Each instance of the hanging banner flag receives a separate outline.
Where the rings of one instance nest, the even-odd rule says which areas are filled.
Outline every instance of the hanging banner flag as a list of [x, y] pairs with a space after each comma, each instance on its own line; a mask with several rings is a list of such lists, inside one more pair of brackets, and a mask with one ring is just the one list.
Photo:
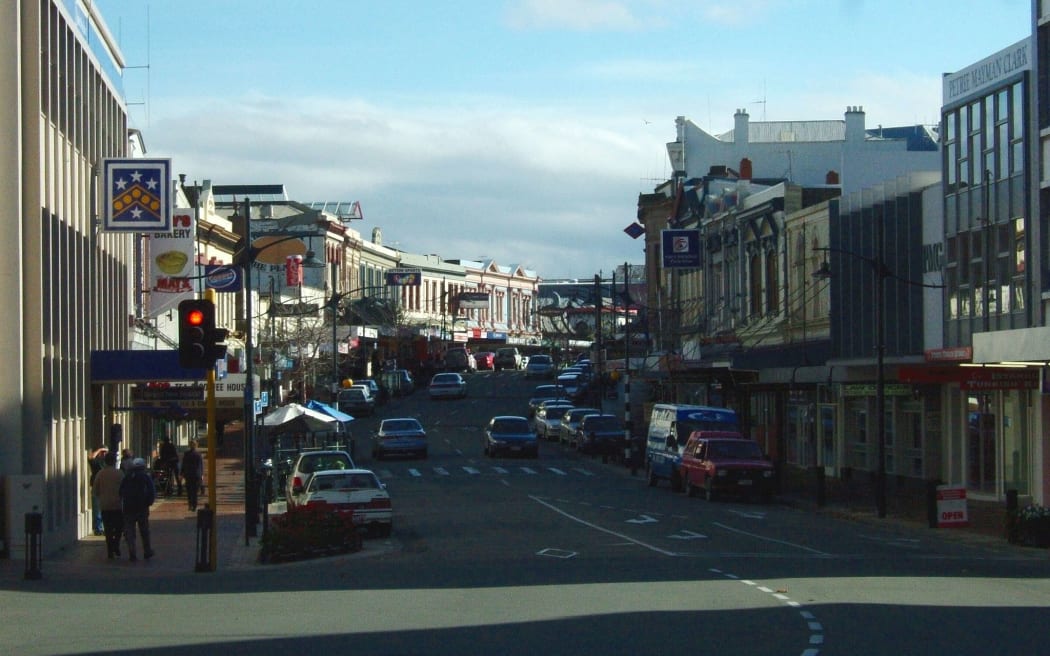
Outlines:
[[103, 187], [102, 230], [108, 232], [152, 233], [169, 232], [173, 231], [170, 190], [171, 170], [171, 159], [105, 158], [103, 162]]
[[701, 265], [700, 242], [699, 231], [694, 229], [666, 229], [661, 232], [662, 242], [663, 268], [697, 268]]
[[155, 317], [176, 308], [180, 301], [195, 298], [195, 288], [192, 282], [195, 260], [195, 222], [191, 209], [175, 209], [172, 219], [174, 228], [170, 231], [150, 234], [147, 242], [150, 267], [150, 316]]

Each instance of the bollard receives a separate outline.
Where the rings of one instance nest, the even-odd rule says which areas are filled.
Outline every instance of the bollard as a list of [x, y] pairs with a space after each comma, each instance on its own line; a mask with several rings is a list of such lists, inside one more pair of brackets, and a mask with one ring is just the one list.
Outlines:
[[816, 507], [821, 508], [826, 505], [826, 491], [825, 468], [821, 464], [812, 468], [814, 477], [815, 493]]
[[197, 514], [197, 558], [195, 572], [210, 572], [214, 570], [210, 555], [210, 538], [214, 523], [214, 513], [206, 504], [205, 507], [199, 510]]
[[42, 535], [43, 529], [42, 514], [38, 512], [27, 512], [25, 516], [25, 569], [24, 578], [28, 580], [42, 579], [41, 565], [42, 561]]
[[1016, 544], [1020, 542], [1019, 520], [1018, 519], [1019, 503], [1018, 490], [1009, 488], [1006, 492], [1006, 537], [1008, 542], [1012, 544]]
[[937, 506], [937, 489], [941, 482], [939, 479], [930, 479], [926, 481], [926, 499], [928, 523], [929, 528], [938, 528], [939, 524], [939, 520]]

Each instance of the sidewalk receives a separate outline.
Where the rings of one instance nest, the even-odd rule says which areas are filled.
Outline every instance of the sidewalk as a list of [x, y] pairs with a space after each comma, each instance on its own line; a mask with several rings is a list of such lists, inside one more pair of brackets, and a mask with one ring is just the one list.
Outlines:
[[[138, 545], [138, 562], [130, 562], [126, 544], [121, 543], [121, 559], [107, 560], [105, 541], [103, 536], [87, 536], [71, 547], [55, 553], [49, 553], [45, 544], [41, 569], [44, 578], [75, 579], [97, 577], [99, 573], [130, 569], [144, 575], [170, 575], [174, 573], [195, 573], [198, 553], [197, 514], [189, 511], [185, 493], [181, 496], [165, 497], [159, 496], [150, 513], [151, 543], [156, 556], [146, 561], [142, 556], [141, 538]], [[255, 535], [246, 542], [243, 469], [241, 459], [219, 457], [216, 462], [216, 528], [217, 556], [213, 565], [214, 571], [241, 570], [256, 566], [262, 527], [261, 514]], [[209, 500], [207, 492], [198, 499], [198, 508], [204, 507]], [[17, 564], [24, 567], [20, 559]]]

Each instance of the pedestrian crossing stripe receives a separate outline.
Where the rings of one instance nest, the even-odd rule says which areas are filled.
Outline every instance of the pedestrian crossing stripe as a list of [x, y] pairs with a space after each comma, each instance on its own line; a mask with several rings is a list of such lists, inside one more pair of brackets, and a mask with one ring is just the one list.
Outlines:
[[501, 466], [493, 466], [489, 468], [480, 468], [466, 465], [451, 469], [444, 467], [434, 467], [427, 469], [423, 469], [412, 467], [399, 472], [388, 469], [374, 471], [381, 480], [391, 479], [406, 475], [415, 478], [422, 478], [429, 472], [442, 477], [452, 477], [457, 470], [471, 476], [479, 476], [488, 473], [494, 473], [500, 475], [512, 475], [518, 473], [529, 475], [540, 475], [544, 470], [554, 475], [561, 476], [569, 476], [574, 472], [583, 476], [594, 477], [595, 473], [586, 469], [575, 467], [568, 471], [557, 467], [546, 467], [539, 470], [533, 467], [521, 466], [514, 468], [509, 468]]

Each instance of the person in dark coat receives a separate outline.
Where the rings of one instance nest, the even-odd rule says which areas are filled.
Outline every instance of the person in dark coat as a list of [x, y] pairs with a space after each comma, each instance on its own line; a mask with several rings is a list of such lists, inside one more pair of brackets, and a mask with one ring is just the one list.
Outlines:
[[201, 453], [196, 449], [197, 441], [190, 439], [189, 444], [189, 449], [183, 454], [181, 468], [186, 487], [188, 499], [188, 507], [190, 511], [197, 511], [198, 496], [202, 487], [204, 462]]
[[[162, 441], [159, 448], [159, 459], [165, 472], [166, 472], [169, 481], [174, 482], [177, 487], [176, 495], [182, 496], [182, 483], [179, 477], [179, 455], [176, 447], [169, 438], [165, 437]], [[166, 494], [170, 494], [171, 485], [170, 482]]]
[[136, 561], [136, 526], [142, 539], [144, 558], [149, 559], [155, 554], [151, 547], [149, 521], [150, 506], [155, 502], [156, 492], [152, 478], [146, 471], [145, 461], [141, 458], [134, 458], [130, 473], [122, 480], [119, 490], [123, 508], [125, 539], [128, 545], [130, 562]]

